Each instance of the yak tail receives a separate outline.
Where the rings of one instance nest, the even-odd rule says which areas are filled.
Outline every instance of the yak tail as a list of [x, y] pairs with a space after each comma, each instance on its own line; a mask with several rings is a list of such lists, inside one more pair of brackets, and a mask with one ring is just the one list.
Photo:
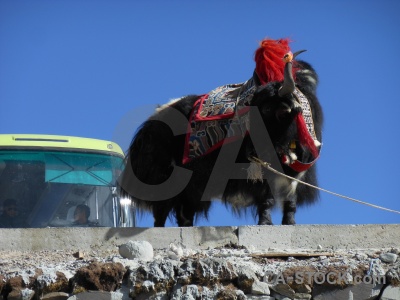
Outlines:
[[125, 169], [121, 175], [120, 182], [120, 188], [122, 193], [138, 200], [135, 195], [140, 194], [138, 188], [135, 184], [132, 176], [134, 176], [140, 181], [148, 185], [155, 185], [160, 184], [167, 180], [172, 172], [173, 168], [173, 137], [172, 130], [165, 124], [159, 121], [153, 120], [147, 120], [138, 131], [132, 141], [127, 153]]

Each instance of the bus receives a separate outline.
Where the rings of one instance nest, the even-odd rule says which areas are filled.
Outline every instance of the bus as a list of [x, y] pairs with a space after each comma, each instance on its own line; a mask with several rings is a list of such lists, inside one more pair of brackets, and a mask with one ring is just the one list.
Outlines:
[[[117, 180], [124, 167], [124, 153], [118, 144], [109, 141], [80, 137], [49, 135], [17, 134], [0, 134], [0, 227], [20, 227], [35, 228], [85, 226], [96, 227], [136, 227], [134, 202], [129, 199], [124, 199], [119, 196]], [[23, 225], [2, 226], [2, 220], [6, 220], [8, 216], [4, 206], [8, 203], [14, 203], [14, 208], [18, 213], [18, 220], [23, 220]], [[76, 218], [78, 207], [86, 209], [87, 223], [77, 222]]]

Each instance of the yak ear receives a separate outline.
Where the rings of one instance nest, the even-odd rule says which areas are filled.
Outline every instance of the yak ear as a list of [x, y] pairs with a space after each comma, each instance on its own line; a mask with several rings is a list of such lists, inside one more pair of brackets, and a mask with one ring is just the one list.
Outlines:
[[298, 68], [296, 73], [296, 77], [297, 81], [302, 87], [302, 88], [309, 89], [310, 91], [315, 93], [319, 80], [317, 74], [310, 64], [306, 62], [302, 61], [297, 61], [297, 64]]

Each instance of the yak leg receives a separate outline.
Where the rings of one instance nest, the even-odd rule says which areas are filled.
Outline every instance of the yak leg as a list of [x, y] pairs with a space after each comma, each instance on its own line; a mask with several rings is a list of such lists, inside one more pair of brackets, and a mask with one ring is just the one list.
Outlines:
[[257, 206], [258, 211], [259, 219], [258, 225], [272, 225], [271, 212], [271, 210], [275, 204], [275, 201], [273, 197], [271, 195], [271, 197], [265, 200], [261, 201], [261, 203], [258, 203], [258, 208]]
[[288, 201], [284, 201], [283, 206], [283, 214], [282, 225], [292, 225], [296, 224], [295, 220], [296, 206], [296, 200], [294, 196], [294, 199], [292, 199]]
[[[295, 219], [295, 215], [297, 208], [296, 209], [297, 203], [297, 194], [296, 190], [298, 185], [296, 181], [292, 181], [287, 191], [288, 193], [285, 200], [283, 202], [283, 212], [282, 225], [292, 225], [296, 224]], [[296, 176], [299, 180], [304, 174], [304, 172]]]
[[170, 208], [168, 208], [163, 205], [154, 205], [153, 208], [154, 226], [155, 227], [164, 227], [165, 225], [165, 223], [170, 211]]
[[194, 222], [195, 210], [189, 205], [185, 205], [181, 204], [176, 206], [176, 217], [177, 223], [179, 227], [188, 227], [193, 226]]

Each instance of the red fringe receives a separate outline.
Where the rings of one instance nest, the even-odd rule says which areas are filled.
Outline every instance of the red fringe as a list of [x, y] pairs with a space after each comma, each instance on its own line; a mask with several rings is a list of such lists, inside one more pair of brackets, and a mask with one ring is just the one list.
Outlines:
[[[290, 41], [287, 37], [283, 39], [274, 40], [270, 39], [265, 39], [260, 43], [260, 47], [255, 51], [256, 72], [262, 84], [274, 81], [284, 81], [284, 72], [285, 62], [282, 60], [285, 54], [290, 51], [289, 45]], [[293, 68], [293, 77], [295, 73], [295, 68]]]
[[296, 114], [296, 122], [298, 134], [298, 137], [300, 144], [308, 148], [313, 156], [313, 158], [317, 158], [319, 154], [316, 146], [315, 145], [314, 141], [310, 134], [308, 130], [304, 119], [301, 113]]

